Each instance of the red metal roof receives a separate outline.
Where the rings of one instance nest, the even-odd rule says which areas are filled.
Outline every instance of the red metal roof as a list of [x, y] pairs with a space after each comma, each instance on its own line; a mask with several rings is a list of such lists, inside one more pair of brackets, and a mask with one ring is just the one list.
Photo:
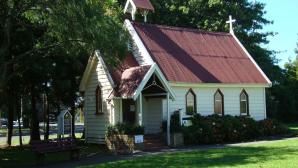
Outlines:
[[114, 96], [117, 97], [132, 97], [137, 88], [150, 68], [152, 66], [139, 66], [137, 62], [134, 57], [130, 54], [128, 54], [124, 60], [121, 65], [120, 65], [111, 73], [112, 75], [113, 80], [117, 86], [116, 87], [113, 92], [112, 95], [109, 96], [110, 98]]
[[268, 83], [264, 77], [254, 64], [249, 58], [231, 34], [227, 33], [221, 33], [201, 31], [196, 29], [192, 29], [154, 25], [134, 22], [133, 25], [140, 37], [153, 59], [161, 69], [168, 80], [175, 82], [198, 83], [232, 83], [237, 84], [241, 83], [252, 84], [266, 84]]
[[150, 1], [151, 0], [132, 0], [136, 6], [138, 8], [150, 10], [154, 11], [154, 8]]

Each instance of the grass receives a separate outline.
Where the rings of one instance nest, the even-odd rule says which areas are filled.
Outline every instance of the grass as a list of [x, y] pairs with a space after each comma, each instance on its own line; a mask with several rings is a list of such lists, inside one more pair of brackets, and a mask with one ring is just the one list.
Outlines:
[[[19, 147], [11, 147], [3, 149], [0, 149], [0, 167], [24, 167], [33, 166], [37, 163], [36, 162], [35, 154], [33, 153], [28, 145], [25, 146], [21, 148]], [[78, 144], [81, 148], [81, 152], [80, 153], [81, 157], [85, 157], [91, 154], [101, 152], [106, 152], [105, 148], [101, 146], [97, 145], [86, 144], [82, 142], [78, 142]], [[65, 161], [69, 161], [70, 159], [70, 153], [68, 152], [62, 152], [58, 153], [55, 153], [46, 155], [45, 161], [45, 165], [52, 163], [62, 162]]]
[[289, 168], [293, 167], [297, 167], [298, 163], [298, 140], [284, 140], [280, 141], [259, 144], [257, 145], [251, 145], [236, 147], [231, 147], [220, 149], [214, 149], [198, 150], [191, 152], [180, 152], [169, 154], [165, 154], [150, 156], [146, 156], [128, 160], [117, 161], [104, 164], [92, 165], [86, 167], [93, 168], [91, 167], [102, 168], [106, 167], [111, 168], [121, 168], [140, 167], [144, 168], [149, 167], [169, 167], [173, 168], [184, 167], [235, 167], [243, 168], [254, 167], [262, 168], [270, 167], [285, 167]]
[[[14, 136], [12, 139], [12, 146], [18, 146], [19, 144], [19, 138], [18, 136]], [[28, 136], [23, 136], [22, 139], [23, 145], [27, 145], [29, 143], [30, 137]], [[6, 138], [2, 138], [2, 140], [0, 140], [0, 148], [4, 146], [6, 146]], [[50, 139], [54, 139], [57, 138], [57, 134], [53, 134], [49, 136]], [[76, 133], [76, 137], [81, 137], [82, 135], [82, 133]], [[44, 137], [43, 135], [42, 135], [41, 136], [42, 141]]]
[[[289, 168], [298, 166], [298, 140], [282, 140], [280, 141], [273, 141], [266, 143], [264, 143], [234, 147], [229, 147], [221, 149], [215, 149], [197, 150], [190, 152], [179, 152], [168, 154], [163, 154], [151, 156], [147, 156], [126, 160], [118, 161], [102, 164], [91, 164], [87, 167], [94, 168], [92, 167], [98, 168], [109, 167], [122, 168], [140, 167], [144, 168], [149, 167], [212, 167], [237, 167], [241, 168], [254, 167], [262, 168], [273, 167], [285, 167]], [[23, 148], [17, 147], [13, 147], [2, 149], [0, 147], [0, 167], [20, 167], [31, 166], [35, 164], [35, 156], [27, 145]], [[101, 152], [106, 153], [102, 146], [80, 143], [79, 144], [82, 148], [81, 156], [85, 157], [91, 154]], [[46, 160], [46, 164], [60, 162], [69, 160], [69, 153], [56, 153], [47, 155]], [[286, 124], [292, 132], [298, 136], [298, 123], [289, 123], [291, 124]], [[14, 145], [18, 145], [18, 137], [12, 140]], [[25, 145], [30, 140], [27, 136], [24, 140]], [[51, 138], [55, 138], [57, 135], [51, 135]], [[0, 145], [5, 142], [0, 141]]]

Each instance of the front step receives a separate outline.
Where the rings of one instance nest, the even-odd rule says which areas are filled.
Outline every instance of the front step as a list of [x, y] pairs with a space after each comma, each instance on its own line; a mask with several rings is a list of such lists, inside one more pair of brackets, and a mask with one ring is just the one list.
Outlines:
[[166, 149], [169, 148], [166, 144], [165, 142], [162, 134], [153, 134], [151, 135], [145, 135], [144, 138], [144, 151], [158, 151], [162, 149]]

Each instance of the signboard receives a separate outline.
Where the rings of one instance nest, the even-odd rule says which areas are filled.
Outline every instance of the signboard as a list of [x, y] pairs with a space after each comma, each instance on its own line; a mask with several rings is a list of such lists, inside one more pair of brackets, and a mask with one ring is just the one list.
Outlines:
[[182, 118], [182, 125], [187, 127], [188, 126], [192, 126], [192, 122], [190, 117], [184, 117], [186, 118]]
[[67, 110], [66, 110], [64, 111], [63, 111], [59, 114], [58, 119], [58, 137], [65, 137], [63, 136], [67, 135], [71, 136], [72, 130], [72, 117], [71, 113]]
[[135, 142], [136, 144], [141, 143], [143, 143], [144, 140], [143, 135], [136, 135], [134, 136]]

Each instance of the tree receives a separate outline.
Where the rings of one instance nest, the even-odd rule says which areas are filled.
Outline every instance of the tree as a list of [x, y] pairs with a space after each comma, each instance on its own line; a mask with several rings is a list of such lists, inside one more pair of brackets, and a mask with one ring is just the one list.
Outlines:
[[[57, 100], [66, 105], [72, 104], [74, 106], [78, 90], [78, 83], [82, 70], [83, 65], [85, 65], [89, 56], [93, 54], [95, 50], [99, 49], [109, 64], [114, 65], [118, 63], [124, 56], [128, 39], [127, 33], [124, 29], [120, 20], [120, 13], [116, 3], [112, 1], [106, 1], [104, 2], [95, 0], [79, 1], [72, 0], [52, 1], [30, 0], [5, 0], [0, 2], [0, 19], [1, 23], [0, 30], [1, 34], [0, 57], [0, 70], [1, 75], [0, 86], [1, 95], [7, 95], [6, 103], [9, 119], [9, 123], [12, 123], [15, 109], [13, 102], [16, 102], [15, 98], [23, 96], [30, 97], [30, 101], [25, 103], [26, 108], [30, 103], [30, 134], [31, 140], [39, 140], [39, 122], [36, 104], [40, 99], [40, 95], [46, 92], [45, 84], [53, 88], [49, 90], [55, 92], [59, 85], [65, 91], [71, 92], [71, 96], [66, 99], [59, 97], [62, 94], [51, 94], [58, 97], [52, 100]], [[11, 141], [12, 129], [12, 124], [8, 124], [8, 145]], [[61, 66], [65, 66], [63, 70], [69, 67], [67, 75], [56, 71], [61, 70]]]

